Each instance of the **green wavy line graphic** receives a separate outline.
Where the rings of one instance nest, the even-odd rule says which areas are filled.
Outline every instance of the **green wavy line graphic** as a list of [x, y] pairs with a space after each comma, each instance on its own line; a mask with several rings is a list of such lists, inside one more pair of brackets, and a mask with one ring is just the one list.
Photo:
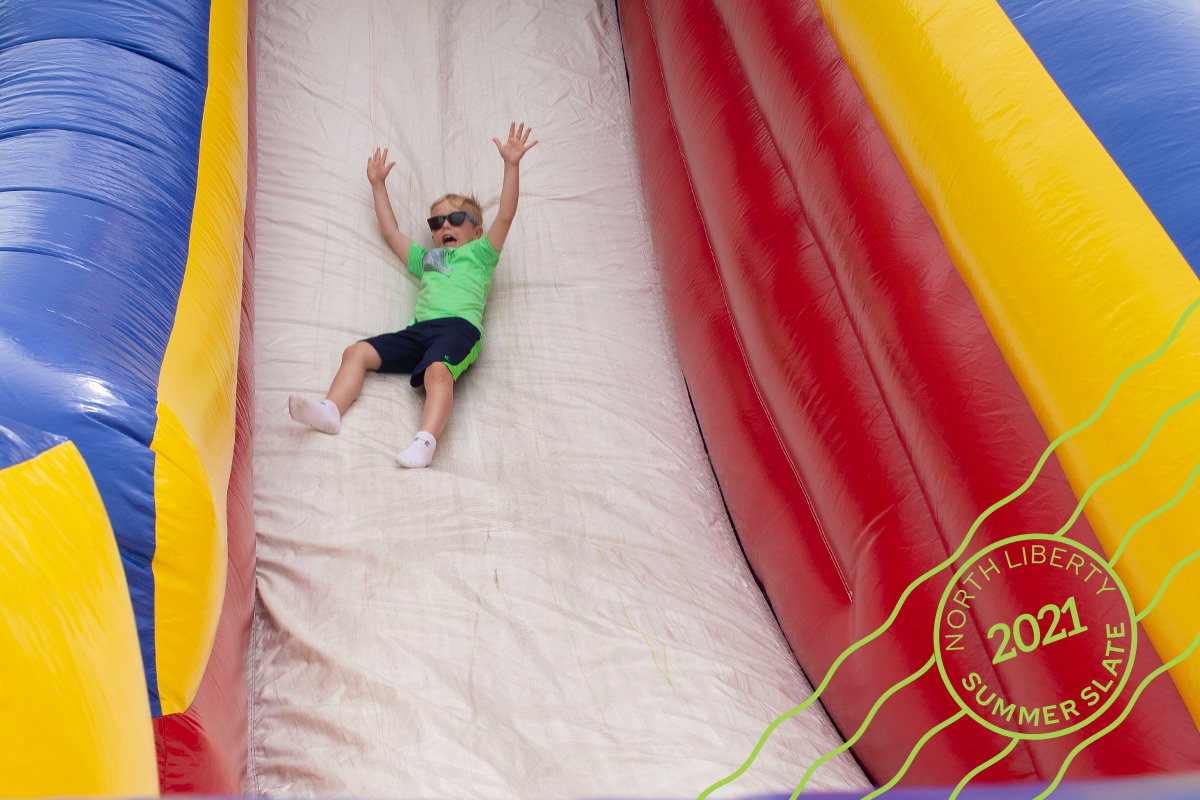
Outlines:
[[1189, 489], [1200, 472], [1200, 463], [1197, 463], [1178, 493], [1168, 502], [1136, 522], [1125, 535], [1108, 563], [1111, 568], [1116, 562], [1137, 530], [1153, 519], [1169, 510], [1180, 501]]
[[704, 800], [714, 791], [735, 780], [748, 770], [772, 733], [784, 722], [804, 710], [819, 698], [840, 666], [849, 656], [887, 631], [898, 616], [903, 604], [916, 588], [959, 558], [969, 545], [976, 531], [991, 514], [1021, 496], [1034, 482], [1052, 453], [1060, 444], [1093, 424], [1108, 406], [1121, 385], [1135, 372], [1160, 357], [1174, 341], [1188, 318], [1200, 305], [1200, 297], [1188, 306], [1162, 345], [1150, 354], [1129, 367], [1118, 376], [1095, 411], [1081, 423], [1061, 434], [1046, 447], [1026, 481], [1015, 491], [986, 509], [972, 524], [959, 547], [945, 560], [916, 579], [905, 588], [889, 616], [881, 626], [845, 649], [834, 661], [818, 686], [805, 701], [776, 718], [762, 734], [748, 758], [731, 774], [709, 786], [698, 795], [697, 800]]
[[895, 684], [882, 694], [873, 706], [856, 732], [841, 745], [828, 752], [815, 761], [804, 774], [789, 800], [796, 800], [816, 770], [826, 762], [849, 749], [863, 734], [883, 704], [895, 693], [918, 679], [930, 670], [935, 663], [936, 658], [932, 655], [923, 667]]
[[1200, 398], [1200, 391], [1174, 405], [1156, 421], [1140, 447], [1131, 458], [1092, 483], [1080, 499], [1068, 520], [1053, 536], [1062, 536], [1078, 518], [1083, 508], [1091, 497], [1104, 483], [1120, 474], [1135, 464], [1146, 451], [1162, 426], [1173, 415]]
[[894, 787], [907, 771], [915, 757], [927, 742], [936, 734], [950, 725], [966, 716], [967, 712], [961, 709], [959, 712], [935, 726], [925, 733], [910, 752], [908, 756], [895, 776], [886, 783], [869, 794], [865, 795], [861, 800], [872, 800]]
[[1173, 567], [1164, 579], [1154, 597], [1142, 612], [1138, 613], [1134, 618], [1135, 622], [1139, 622], [1152, 611], [1162, 597], [1170, 583], [1178, 572], [1185, 566], [1200, 556], [1200, 551], [1196, 551], [1182, 560]]
[[1200, 633], [1198, 633], [1189, 646], [1175, 658], [1156, 669], [1147, 676], [1136, 689], [1131, 699], [1118, 718], [1103, 729], [1077, 745], [1068, 755], [1051, 784], [1032, 800], [1045, 800], [1057, 787], [1061, 782], [1066, 771], [1076, 756], [1088, 746], [1109, 733], [1125, 720], [1143, 691], [1154, 679], [1187, 658], [1196, 648], [1200, 641]]
[[955, 800], [962, 790], [979, 774], [988, 768], [1002, 760], [1011, 753], [1020, 740], [1017, 738], [1012, 738], [1009, 743], [1002, 751], [973, 769], [965, 775], [952, 792], [947, 800]]
[[[1199, 632], [1190, 645], [1179, 656], [1155, 670], [1139, 685], [1123, 712], [1115, 721], [1080, 744], [1069, 754], [1051, 785], [1034, 800], [1043, 800], [1057, 787], [1073, 759], [1085, 748], [1113, 730], [1127, 717], [1142, 692], [1151, 681], [1188, 657], [1200, 643]], [[1178, 571], [1192, 561], [1200, 557], [1200, 551], [1196, 551], [1175, 565], [1162, 582], [1153, 600], [1135, 617], [1135, 621], [1139, 621], [1151, 612]], [[1014, 737], [1003, 751], [974, 769], [963, 778], [947, 800], [954, 800], [965, 786], [977, 775], [985, 769], [1000, 761], [1010, 753], [1019, 740]], [[1200, 469], [1199, 465], [1176, 499], [1180, 497]], [[1151, 514], [1146, 519], [1152, 518]]]

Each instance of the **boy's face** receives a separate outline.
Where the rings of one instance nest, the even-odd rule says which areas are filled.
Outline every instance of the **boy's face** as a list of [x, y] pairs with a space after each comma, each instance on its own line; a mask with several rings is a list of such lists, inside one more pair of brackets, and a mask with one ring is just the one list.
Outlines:
[[[460, 226], [452, 226], [448, 218], [439, 230], [433, 232], [433, 239], [436, 247], [458, 247], [482, 236], [483, 228], [472, 223], [470, 219], [465, 219]], [[464, 210], [455, 206], [448, 200], [443, 200], [431, 209], [431, 216], [442, 216]]]

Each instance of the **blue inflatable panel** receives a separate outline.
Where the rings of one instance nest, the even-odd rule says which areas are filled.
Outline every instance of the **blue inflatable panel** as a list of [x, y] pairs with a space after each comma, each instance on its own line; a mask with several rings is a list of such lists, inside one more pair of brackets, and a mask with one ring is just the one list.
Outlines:
[[95, 40], [116, 48], [124, 49], [177, 71], [203, 86], [207, 83], [207, 47], [209, 4], [185, 0], [32, 0], [5, 0], [0, 6], [0, 51], [24, 43], [66, 39]]
[[155, 433], [159, 373], [171, 331], [188, 255], [207, 74], [209, 4], [201, 0], [0, 0], [0, 411], [22, 424], [74, 440], [95, 478], [119, 546], [133, 603], [152, 709], [160, 715], [155, 664], [153, 556], [155, 552], [154, 453], [149, 449]]
[[1200, 227], [1196, 216], [1197, 198], [1200, 194], [1200, 36], [1200, 7], [1192, 0], [998, 0], [1000, 4], [1056, 83], [1133, 185], [1195, 271], [1200, 275]]
[[[1115, 779], [1088, 781], [1066, 781], [1056, 787], [1046, 800], [1193, 800], [1200, 796], [1200, 776], [1189, 775], [1145, 778]], [[1048, 784], [1017, 782], [998, 784], [979, 783], [968, 785], [959, 795], [960, 800], [1031, 800], [1047, 788]], [[952, 786], [925, 786], [915, 787], [901, 786], [888, 791], [883, 797], [892, 800], [946, 800], [951, 794]], [[803, 796], [821, 800], [860, 800], [867, 792], [839, 792], [833, 793], [805, 792]], [[754, 800], [787, 800], [788, 794], [760, 796]]]
[[0, 470], [4, 469], [31, 459], [50, 449], [66, 442], [65, 438], [46, 433], [7, 419], [0, 417]]

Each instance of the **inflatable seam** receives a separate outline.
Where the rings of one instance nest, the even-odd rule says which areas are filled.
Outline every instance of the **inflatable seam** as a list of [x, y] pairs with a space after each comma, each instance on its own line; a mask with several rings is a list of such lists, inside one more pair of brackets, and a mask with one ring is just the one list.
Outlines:
[[[954, 551], [949, 539], [940, 522], [939, 518], [913, 454], [908, 438], [899, 424], [890, 397], [879, 377], [878, 369], [869, 349], [865, 344], [858, 319], [853, 313], [847, 301], [843, 283], [825, 247], [823, 238], [819, 237], [809, 224], [801, 192], [778, 144], [778, 140], [766, 114], [762, 112], [754, 95], [749, 79], [745, 77], [745, 84], [759, 111], [763, 126], [766, 130], [772, 147], [793, 191], [801, 215], [821, 256], [836, 291], [848, 324], [854, 335], [863, 360], [869, 371], [882, 405], [887, 413], [891, 428], [901, 446], [915, 482], [920, 490], [922, 500], [931, 522], [943, 544], [946, 557]], [[767, 418], [794, 472], [796, 468], [790, 453], [783, 444], [772, 417], [767, 412]], [[833, 554], [820, 521], [806, 490], [805, 495], [827, 549]], [[740, 54], [730, 36], [730, 49], [743, 76], [747, 74]], [[853, 600], [852, 589], [847, 585], [836, 557], [834, 562], [848, 594]], [[717, 17], [728, 36], [728, 27], [717, 8]], [[751, 373], [751, 383], [762, 404], [757, 383]], [[735, 324], [734, 333], [741, 349], [742, 343]], [[725, 300], [725, 292], [722, 284], [722, 296]], [[685, 159], [685, 170], [689, 169]]]
[[[853, 592], [846, 578], [839, 560], [831, 545], [814, 505], [790, 453], [784, 442], [751, 368], [737, 324], [736, 318], [731, 311], [723, 280], [718, 279], [722, 300], [731, 323], [730, 327], [738, 346], [739, 354], [756, 397], [775, 438], [786, 459], [819, 533], [823, 544], [834, 566], [848, 599], [853, 603]], [[684, 170], [688, 177], [688, 189], [702, 222], [705, 217], [695, 193], [689, 162], [679, 143], [678, 130], [672, 114], [668, 114], [669, 119]], [[650, 38], [654, 45], [656, 58], [655, 63], [664, 87], [669, 85], [662, 70], [661, 52], [655, 28], [652, 23], [648, 28]], [[707, 226], [702, 224], [705, 235], [705, 243], [714, 265], [718, 264], [708, 233]]]

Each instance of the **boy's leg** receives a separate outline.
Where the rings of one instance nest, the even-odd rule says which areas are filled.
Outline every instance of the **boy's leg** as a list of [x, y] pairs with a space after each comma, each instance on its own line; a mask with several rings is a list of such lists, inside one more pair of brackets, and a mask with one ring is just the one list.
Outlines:
[[443, 362], [433, 362], [424, 372], [424, 385], [426, 392], [426, 398], [421, 429], [414, 438], [413, 442], [396, 456], [397, 463], [408, 468], [426, 468], [431, 462], [437, 439], [441, 434], [447, 423], [452, 409], [454, 380], [449, 368]]
[[436, 438], [440, 437], [449, 419], [453, 404], [454, 380], [448, 367], [443, 362], [435, 362], [426, 369], [424, 379], [426, 398], [421, 429], [428, 432]]
[[334, 402], [340, 414], [345, 414], [351, 404], [359, 397], [367, 371], [376, 371], [382, 366], [382, 359], [373, 346], [364, 341], [359, 341], [345, 349], [340, 367], [325, 398]]
[[383, 362], [376, 349], [366, 342], [357, 342], [344, 351], [341, 365], [324, 402], [318, 402], [302, 395], [289, 395], [289, 413], [293, 419], [324, 433], [335, 434], [340, 431], [341, 416], [360, 394], [366, 371], [379, 369]]
[[476, 358], [480, 352], [481, 336], [479, 329], [468, 320], [456, 317], [449, 317], [423, 323], [430, 336], [423, 357], [413, 366], [411, 384], [415, 387], [423, 386], [427, 392], [421, 428], [407, 448], [396, 455], [396, 460], [402, 467], [415, 468], [427, 467], [431, 462], [436, 445], [436, 440], [442, 433], [449, 419], [453, 405], [454, 381]]

